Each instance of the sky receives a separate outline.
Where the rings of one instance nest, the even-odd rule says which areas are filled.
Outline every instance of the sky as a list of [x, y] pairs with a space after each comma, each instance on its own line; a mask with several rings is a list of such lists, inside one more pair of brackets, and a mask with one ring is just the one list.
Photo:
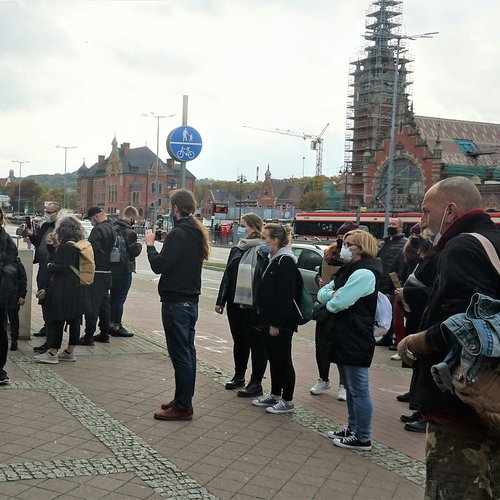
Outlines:
[[[11, 168], [19, 176], [19, 161], [29, 162], [22, 165], [22, 175], [64, 172], [64, 150], [55, 146], [79, 146], [67, 152], [67, 172], [74, 172], [85, 161], [90, 168], [101, 154], [109, 156], [114, 135], [119, 143], [130, 142], [132, 148], [146, 145], [156, 153], [157, 120], [142, 113], [176, 116], [160, 119], [159, 155], [164, 161], [167, 157], [165, 141], [170, 130], [181, 125], [183, 95], [189, 95], [188, 122], [202, 135], [203, 149], [199, 157], [188, 163], [188, 169], [198, 178], [235, 180], [240, 174], [254, 182], [258, 166], [262, 181], [268, 164], [273, 178], [312, 176], [315, 172], [315, 152], [310, 149], [310, 141], [298, 137], [245, 128], [242, 124], [316, 135], [329, 123], [324, 135], [323, 174], [335, 176], [343, 166], [349, 62], [361, 53], [366, 16], [371, 0], [217, 0], [119, 1], [0, 1], [0, 177], [6, 177]], [[497, 23], [500, 18], [500, 2], [496, 0], [404, 0], [404, 32], [408, 35], [438, 31], [436, 38], [415, 40], [408, 46], [413, 60], [413, 98], [415, 114], [494, 123], [500, 123], [500, 67], [497, 62], [500, 33]]]

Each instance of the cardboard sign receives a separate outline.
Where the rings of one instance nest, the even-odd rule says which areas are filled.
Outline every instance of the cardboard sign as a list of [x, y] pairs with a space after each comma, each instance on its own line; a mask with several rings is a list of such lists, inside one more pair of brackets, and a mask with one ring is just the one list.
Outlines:
[[337, 266], [329, 265], [324, 262], [323, 261], [321, 268], [321, 277], [322, 281], [326, 284], [330, 283], [333, 275], [340, 269], [340, 266]]

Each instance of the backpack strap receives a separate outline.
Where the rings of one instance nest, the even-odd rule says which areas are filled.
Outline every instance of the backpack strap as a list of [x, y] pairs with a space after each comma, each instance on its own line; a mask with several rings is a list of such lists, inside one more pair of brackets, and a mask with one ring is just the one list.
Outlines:
[[496, 270], [499, 275], [500, 273], [500, 260], [494, 246], [489, 239], [478, 233], [464, 233], [462, 234], [470, 235], [477, 239], [483, 247], [491, 263]]
[[[80, 274], [79, 269], [75, 268], [75, 266], [71, 265], [69, 265], [70, 268], [79, 278]], [[76, 242], [72, 240], [69, 240], [66, 242], [74, 247], [76, 246]]]

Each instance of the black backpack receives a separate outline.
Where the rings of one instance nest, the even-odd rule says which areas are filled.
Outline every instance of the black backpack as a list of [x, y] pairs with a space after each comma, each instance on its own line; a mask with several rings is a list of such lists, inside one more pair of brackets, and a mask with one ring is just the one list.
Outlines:
[[115, 236], [115, 241], [110, 253], [110, 263], [113, 265], [120, 265], [127, 264], [128, 261], [127, 246], [125, 238], [121, 231], [114, 226]]

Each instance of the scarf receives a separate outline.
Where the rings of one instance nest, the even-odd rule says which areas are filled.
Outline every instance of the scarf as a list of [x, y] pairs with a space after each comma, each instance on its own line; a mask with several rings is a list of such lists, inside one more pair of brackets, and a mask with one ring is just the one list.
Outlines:
[[251, 239], [241, 238], [236, 246], [243, 251], [238, 267], [237, 278], [233, 303], [253, 307], [253, 282], [254, 274], [257, 262], [257, 253], [260, 243], [260, 239], [255, 238]]

